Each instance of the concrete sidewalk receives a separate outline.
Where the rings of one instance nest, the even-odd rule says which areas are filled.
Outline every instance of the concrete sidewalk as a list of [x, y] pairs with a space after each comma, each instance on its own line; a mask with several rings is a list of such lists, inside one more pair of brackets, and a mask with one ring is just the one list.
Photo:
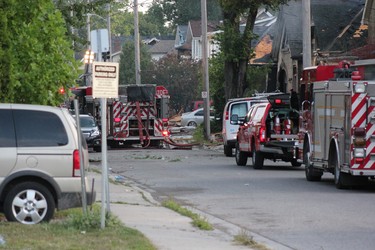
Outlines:
[[[191, 219], [162, 206], [156, 201], [152, 197], [149, 193], [141, 189], [134, 183], [125, 177], [109, 174], [111, 180], [109, 185], [110, 195], [110, 212], [117, 216], [123, 222], [125, 226], [136, 229], [141, 232], [160, 250], [240, 250], [248, 250], [253, 248], [245, 246], [237, 245], [233, 240], [235, 235], [240, 234], [241, 228], [211, 216], [201, 213], [190, 208], [194, 212], [200, 214], [208, 220], [216, 228], [211, 231], [204, 231], [192, 226]], [[258, 235], [251, 234], [254, 240], [270, 249], [288, 249]], [[94, 175], [95, 181], [95, 188], [97, 192], [97, 201], [101, 201], [101, 175], [90, 172], [89, 175]]]
[[[191, 219], [162, 206], [152, 198], [150, 194], [132, 184], [123, 177], [118, 178], [115, 174], [108, 177], [113, 180], [109, 183], [110, 197], [110, 206], [111, 212], [115, 215], [128, 227], [136, 229], [141, 232], [160, 250], [197, 250], [204, 249], [227, 250], [252, 249], [247, 247], [236, 245], [233, 241], [233, 237], [216, 229], [212, 231], [204, 231], [192, 226]], [[97, 201], [101, 201], [101, 174], [88, 173], [95, 176], [95, 188], [97, 192]], [[114, 185], [113, 181], [117, 182]]]

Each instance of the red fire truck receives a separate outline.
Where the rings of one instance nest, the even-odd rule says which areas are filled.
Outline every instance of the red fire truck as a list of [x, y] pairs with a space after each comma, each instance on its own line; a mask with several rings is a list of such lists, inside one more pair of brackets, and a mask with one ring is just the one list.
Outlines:
[[164, 137], [169, 135], [168, 127], [169, 109], [169, 101], [170, 97], [167, 89], [163, 86], [147, 85], [128, 85], [124, 86], [120, 86], [120, 98], [114, 101], [113, 103], [111, 112], [113, 124], [110, 124], [111, 132], [108, 138], [108, 146], [115, 147], [128, 144], [140, 144], [144, 147], [151, 145], [152, 146], [160, 146], [164, 139]]
[[[169, 101], [170, 97], [168, 91], [165, 87], [147, 84], [141, 85], [131, 85], [119, 86], [119, 98], [115, 99], [108, 99], [107, 106], [107, 136], [107, 142], [110, 147], [119, 147], [125, 145], [136, 144], [140, 144], [144, 147], [150, 146], [159, 146], [164, 141], [164, 137], [169, 135], [168, 125], [169, 111]], [[80, 87], [72, 90], [80, 101], [81, 113], [91, 113], [100, 123], [100, 110], [99, 101], [92, 98], [92, 87]]]
[[300, 115], [298, 158], [303, 160], [305, 166], [306, 180], [311, 181], [320, 181], [324, 171], [333, 174], [336, 187], [343, 188], [353, 185], [365, 183], [369, 177], [374, 178], [375, 174], [375, 79], [373, 71], [375, 67], [375, 60], [362, 60], [350, 65], [344, 62], [334, 66], [321, 66], [304, 69], [301, 85], [302, 109]]

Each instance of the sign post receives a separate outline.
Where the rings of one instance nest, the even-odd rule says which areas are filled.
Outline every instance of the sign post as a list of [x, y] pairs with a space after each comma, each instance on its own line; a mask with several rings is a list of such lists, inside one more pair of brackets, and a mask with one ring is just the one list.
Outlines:
[[[102, 194], [101, 201], [102, 205], [101, 210], [101, 228], [104, 229], [105, 228], [106, 204], [109, 204], [109, 187], [108, 178], [107, 155], [107, 123], [106, 119], [107, 113], [107, 98], [118, 98], [118, 93], [119, 71], [118, 73], [119, 64], [111, 62], [93, 62], [93, 70], [92, 77], [93, 75], [92, 94], [93, 98], [101, 98], [101, 114], [102, 136], [102, 141], [101, 145], [102, 149]], [[109, 210], [109, 205], [107, 209]]]

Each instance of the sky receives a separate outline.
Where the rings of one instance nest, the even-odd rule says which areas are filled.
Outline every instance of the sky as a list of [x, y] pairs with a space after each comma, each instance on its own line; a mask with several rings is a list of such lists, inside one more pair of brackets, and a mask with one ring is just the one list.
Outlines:
[[152, 4], [152, 0], [138, 0], [139, 7], [138, 9], [140, 12], [144, 12], [145, 13], [150, 5]]

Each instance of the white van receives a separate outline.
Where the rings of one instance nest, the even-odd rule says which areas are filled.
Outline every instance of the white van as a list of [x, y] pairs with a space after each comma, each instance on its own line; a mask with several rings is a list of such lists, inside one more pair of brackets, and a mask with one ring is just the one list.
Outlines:
[[231, 99], [229, 99], [224, 108], [223, 117], [222, 132], [224, 147], [224, 154], [229, 157], [233, 155], [233, 150], [235, 147], [237, 133], [239, 126], [233, 123], [231, 118], [233, 114], [238, 115], [238, 120], [244, 119], [250, 107], [255, 103], [268, 102], [266, 96], [262, 96], [250, 97]]

